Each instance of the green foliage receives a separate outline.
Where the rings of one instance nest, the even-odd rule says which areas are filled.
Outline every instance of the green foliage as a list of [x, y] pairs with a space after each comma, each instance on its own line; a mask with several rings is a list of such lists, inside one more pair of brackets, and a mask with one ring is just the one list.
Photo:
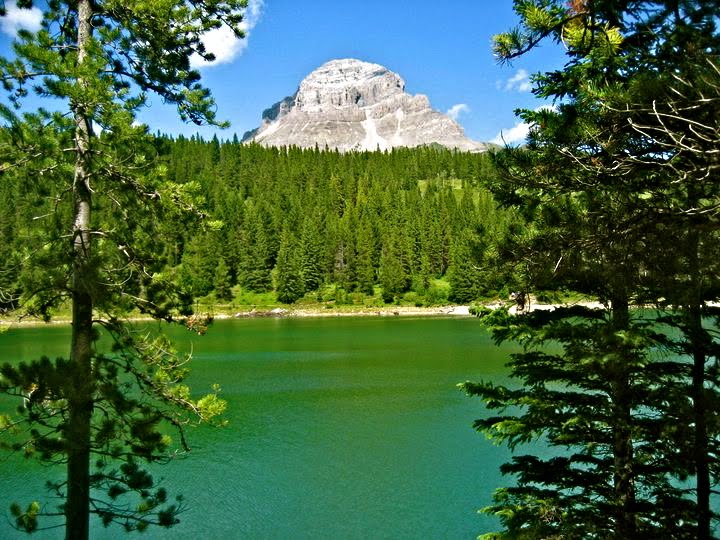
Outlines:
[[[288, 230], [296, 239], [304, 291], [318, 290], [323, 283], [336, 283], [349, 293], [361, 292], [370, 296], [381, 279], [395, 279], [397, 290], [387, 296], [393, 302], [410, 288], [424, 296], [432, 279], [446, 275], [449, 267], [452, 239], [470, 229], [475, 237], [475, 271], [483, 285], [502, 287], [514, 271], [496, 264], [492, 249], [513, 223], [520, 227], [523, 217], [497, 208], [491, 193], [482, 186], [493, 180], [494, 162], [489, 154], [464, 154], [441, 149], [397, 149], [390, 153], [341, 153], [291, 148], [281, 150], [231, 142], [180, 138], [176, 140], [162, 139], [155, 142], [169, 177], [184, 186], [194, 178], [198, 196], [207, 202], [208, 217], [222, 221], [219, 232], [189, 228], [179, 233], [165, 251], [174, 253], [167, 264], [178, 266], [185, 286], [198, 298], [212, 292], [213, 261], [221, 253], [230, 267], [230, 276], [245, 289], [261, 293], [276, 290], [281, 240]], [[383, 248], [392, 236], [396, 277], [380, 268], [393, 257], [382, 259]]]
[[428, 305], [445, 305], [449, 299], [449, 292], [450, 288], [448, 283], [440, 280], [431, 280], [425, 294], [425, 300]]
[[18, 504], [12, 504], [10, 510], [11, 515], [15, 518], [15, 524], [18, 529], [29, 533], [36, 532], [38, 525], [38, 515], [40, 514], [41, 508], [39, 502], [34, 501], [28, 505], [27, 509], [24, 512]]
[[[185, 506], [166, 503], [163, 487], [152, 491], [155, 481], [137, 461], [164, 462], [170, 459], [169, 447], [172, 442], [166, 434], [168, 425], [180, 428], [200, 422], [214, 422], [224, 411], [226, 403], [217, 398], [218, 387], [212, 393], [194, 400], [183, 380], [188, 374], [187, 364], [189, 357], [177, 355], [163, 336], [154, 337], [132, 330], [118, 322], [104, 326], [114, 341], [111, 354], [99, 354], [94, 357], [93, 399], [95, 428], [90, 447], [97, 456], [90, 484], [99, 493], [106, 492], [108, 499], [99, 496], [92, 499], [95, 510], [106, 526], [115, 521], [128, 529], [142, 528], [152, 523], [168, 526], [177, 522], [176, 514]], [[1, 388], [3, 392], [23, 398], [23, 402], [14, 415], [6, 417], [4, 429], [12, 435], [2, 446], [53, 463], [66, 461], [69, 411], [70, 402], [76, 394], [73, 383], [76, 365], [69, 360], [42, 358], [36, 361], [14, 365], [7, 363], [0, 366]], [[118, 505], [118, 497], [135, 495], [142, 510], [136, 513]], [[16, 516], [24, 522], [23, 528], [36, 527], [39, 512], [32, 514], [30, 510]], [[62, 499], [67, 483], [63, 481], [50, 485], [56, 495]], [[182, 448], [188, 450], [184, 435], [180, 432]], [[115, 465], [118, 461], [123, 462], [118, 470]], [[133, 387], [142, 391], [129, 392]]]
[[[499, 288], [515, 280], [514, 270], [498, 263], [497, 250], [502, 248], [509, 227], [522, 228], [523, 217], [514, 212], [498, 209], [491, 193], [479, 182], [494, 182], [494, 160], [489, 154], [463, 154], [440, 149], [398, 149], [391, 153], [340, 154], [298, 149], [279, 150], [230, 142], [140, 137], [135, 140], [147, 142], [146, 150], [156, 157], [144, 165], [158, 176], [147, 188], [160, 191], [163, 203], [176, 200], [181, 208], [206, 215], [201, 222], [184, 214], [174, 204], [163, 204], [163, 213], [150, 223], [150, 213], [158, 210], [148, 204], [147, 229], [127, 231], [121, 239], [128, 246], [130, 238], [143, 239], [143, 259], [152, 261], [152, 272], [138, 267], [135, 275], [144, 277], [136, 287], [148, 304], [139, 306], [144, 312], [187, 315], [193, 301], [211, 295], [226, 302], [227, 283], [261, 294], [274, 291], [273, 270], [277, 265], [281, 240], [287, 229], [297, 237], [304, 291], [317, 290], [322, 283], [339, 283], [346, 291], [371, 295], [381, 276], [381, 265], [392, 260], [382, 258], [383, 246], [393, 237], [396, 277], [384, 272], [385, 283], [394, 278], [396, 291], [387, 295], [391, 302], [410, 289], [425, 297], [432, 280], [449, 274], [453, 239], [468, 235], [473, 238], [474, 252], [469, 276], [481, 290]], [[14, 205], [15, 193], [23, 184], [19, 182], [0, 187], [0, 195], [8, 198], [7, 224], [12, 230], [31, 231], [35, 208]], [[17, 266], [9, 266], [23, 254], [10, 233], [7, 237], [7, 294], [9, 305], [29, 284], [30, 271], [17, 275]], [[66, 300], [53, 296], [54, 303], [37, 296], [38, 310], [50, 314]], [[342, 216], [324, 211], [338, 196], [342, 193]], [[218, 278], [221, 257], [228, 268], [227, 280]], [[430, 304], [437, 304], [448, 296], [431, 293]], [[56, 280], [69, 274], [59, 265]], [[50, 279], [38, 264], [37, 276]], [[44, 255], [48, 261], [59, 256], [52, 251]], [[407, 178], [411, 168], [420, 181]], [[452, 178], [447, 168], [465, 176]]]
[[[520, 389], [483, 383], [463, 385], [468, 393], [482, 397], [488, 408], [502, 413], [477, 420], [476, 427], [494, 439], [515, 449], [537, 439], [557, 449], [552, 459], [516, 454], [501, 470], [514, 476], [517, 485], [497, 490], [494, 504], [485, 510], [499, 516], [505, 529], [494, 538], [634, 538], [638, 537], [711, 538], [711, 485], [717, 482], [717, 471], [708, 465], [716, 451], [719, 430], [711, 408], [718, 400], [717, 336], [706, 329], [709, 302], [718, 300], [717, 265], [718, 227], [705, 213], [717, 207], [717, 178], [707, 152], [720, 131], [715, 96], [720, 95], [717, 2], [606, 2], [523, 0], [515, 3], [521, 26], [496, 38], [495, 51], [506, 62], [548, 39], [564, 43], [569, 57], [564, 69], [534, 76], [535, 93], [559, 103], [555, 110], [523, 111], [520, 116], [533, 126], [526, 149], [508, 149], [496, 154], [497, 178], [493, 191], [501, 204], [514, 207], [527, 219], [522, 229], [511, 222], [491, 249], [492, 257], [511, 270], [522, 289], [575, 290], [601, 302], [606, 308], [593, 311], [574, 309], [512, 317], [502, 312], [484, 316], [498, 342], [509, 339], [523, 343], [524, 350], [509, 363]], [[648, 321], [628, 307], [632, 304], [656, 305], [661, 315]]]
[[320, 227], [321, 223], [318, 215], [315, 219], [306, 218], [303, 222], [303, 226], [301, 236], [301, 274], [305, 291], [314, 291], [319, 288], [323, 280], [324, 275], [323, 270], [323, 253], [322, 238], [320, 234]]
[[[44, 23], [38, 32], [21, 31], [13, 44], [13, 58], [0, 58], [0, 77], [9, 102], [19, 109], [30, 92], [54, 101], [57, 112], [42, 109], [19, 116], [3, 105], [0, 109], [0, 169], [3, 179], [0, 204], [13, 200], [16, 207], [0, 225], [3, 231], [0, 303], [2, 309], [48, 320], [56, 309], [70, 307], [73, 319], [69, 359], [45, 359], [2, 365], [1, 388], [23, 402], [14, 415], [3, 415], [3, 431], [9, 446], [45, 461], [67, 464], [67, 480], [52, 486], [62, 503], [56, 514], [64, 517], [67, 538], [87, 539], [90, 512], [98, 513], [105, 524], [120, 522], [127, 529], [145, 529], [150, 523], [171, 526], [179, 509], [137, 464], [167, 459], [171, 450], [166, 431], [174, 427], [186, 449], [183, 427], [215, 417], [225, 406], [215, 395], [195, 400], [184, 383], [186, 358], [174, 354], [166, 342], [135, 335], [119, 320], [132, 311], [168, 320], [187, 313], [190, 297], [183, 284], [199, 290], [210, 289], [217, 259], [208, 265], [212, 252], [202, 252], [204, 238], [198, 236], [183, 259], [185, 244], [180, 229], [200, 230], [209, 237], [217, 233], [217, 223], [198, 228], [204, 198], [194, 177], [177, 183], [157, 160], [157, 142], [133, 119], [151, 92], [177, 107], [181, 119], [218, 125], [210, 92], [199, 83], [199, 73], [189, 67], [192, 55], [211, 60], [202, 43], [203, 33], [225, 24], [239, 37], [245, 0], [203, 2], [130, 0], [54, 1], [40, 3]], [[13, 507], [17, 526], [35, 530], [45, 510], [34, 503], [24, 511]], [[115, 348], [106, 352], [98, 345], [99, 325], [114, 338]], [[133, 493], [138, 504], [121, 503], [119, 496]], [[17, 7], [30, 8], [34, 2], [23, 1]], [[91, 455], [98, 471], [91, 473]]]
[[243, 286], [256, 292], [265, 292], [270, 290], [272, 285], [271, 272], [273, 265], [273, 254], [271, 250], [270, 240], [265, 223], [256, 206], [250, 201], [245, 211], [245, 226], [240, 232], [242, 245], [240, 258], [239, 281]]
[[387, 303], [396, 302], [399, 297], [400, 293], [405, 292], [409, 285], [408, 275], [403, 264], [403, 258], [402, 247], [398, 238], [392, 236], [388, 238], [383, 246], [380, 259], [379, 276], [383, 299]]
[[276, 289], [278, 301], [289, 304], [293, 303], [303, 296], [305, 292], [303, 279], [301, 274], [302, 264], [297, 242], [287, 229], [282, 238], [277, 260]]
[[213, 287], [215, 291], [216, 297], [218, 300], [231, 301], [233, 297], [231, 286], [229, 266], [225, 262], [225, 258], [221, 256], [216, 267], [215, 272]]
[[[624, 330], [618, 331], [618, 321], [603, 311], [577, 307], [551, 311], [536, 311], [521, 317], [513, 317], [502, 311], [484, 316], [497, 341], [514, 340], [523, 343], [523, 352], [514, 354], [509, 364], [513, 376], [524, 382], [518, 389], [489, 383], [465, 383], [462, 387], [470, 395], [481, 396], [488, 410], [501, 412], [478, 420], [474, 426], [493, 440], [517, 451], [522, 445], [539, 440], [556, 449], [549, 458], [514, 453], [512, 462], [502, 466], [503, 473], [515, 475], [519, 485], [497, 490], [494, 504], [484, 510], [499, 516], [510, 538], [519, 530], [530, 537], [614, 537], [620, 525], [617, 518], [623, 507], [622, 493], [611, 487], [618, 482], [618, 437], [626, 430], [632, 434], [635, 496], [633, 503], [633, 522], [639, 536], [668, 535], [674, 538], [692, 537], [694, 504], [685, 498], [684, 490], [676, 486], [676, 478], [686, 474], [685, 465], [670, 457], [682, 447], [682, 440], [664, 440], [657, 435], [671, 433], [678, 420], [682, 401], [668, 400], [669, 392], [680, 384], [687, 371], [686, 367], [655, 361], [649, 352], [663, 342], [655, 320], [634, 317]], [[643, 410], [644, 414], [636, 416], [623, 413], [628, 410]], [[598, 511], [612, 519], [598, 520]]]
[[363, 220], [358, 231], [357, 246], [357, 289], [361, 292], [370, 295], [374, 294], [374, 285], [376, 281], [376, 272], [373, 259], [376, 249], [372, 226], [368, 220]]
[[[218, 253], [219, 247], [215, 241], [213, 233], [206, 233], [195, 236], [186, 247], [182, 259], [180, 274], [182, 287], [195, 297], [205, 296], [218, 285], [216, 281], [218, 269], [223, 259]], [[227, 266], [225, 269], [227, 275]]]
[[448, 279], [451, 288], [449, 298], [452, 301], [460, 303], [470, 303], [480, 295], [480, 286], [479, 257], [469, 233], [465, 232], [454, 239], [450, 254], [450, 266], [448, 272]]

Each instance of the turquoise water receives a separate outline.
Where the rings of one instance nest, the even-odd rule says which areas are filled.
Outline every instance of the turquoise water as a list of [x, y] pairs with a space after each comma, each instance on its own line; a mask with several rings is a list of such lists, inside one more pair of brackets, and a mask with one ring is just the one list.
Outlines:
[[[194, 350], [192, 387], [205, 392], [213, 382], [219, 382], [229, 406], [229, 427], [191, 431], [191, 456], [154, 470], [172, 494], [183, 493], [189, 507], [176, 527], [169, 530], [151, 529], [144, 537], [176, 539], [271, 538], [471, 538], [493, 529], [494, 521], [476, 511], [489, 502], [494, 488], [503, 483], [497, 468], [507, 457], [507, 450], [494, 446], [472, 430], [472, 421], [483, 413], [481, 403], [462, 394], [455, 385], [466, 380], [505, 380], [507, 351], [497, 349], [474, 318], [371, 318], [253, 319], [216, 322], [205, 337], [177, 334], [179, 343]], [[45, 327], [16, 329], [0, 336], [0, 359], [64, 355], [68, 346], [68, 328]], [[10, 457], [0, 462], [3, 486], [0, 509], [5, 510], [12, 501], [47, 500], [43, 481], [63, 473]], [[124, 531], [93, 524], [93, 538], [126, 538]], [[9, 527], [9, 518], [0, 520], [0, 538], [28, 538]], [[35, 538], [62, 538], [63, 532], [57, 529], [39, 533]]]

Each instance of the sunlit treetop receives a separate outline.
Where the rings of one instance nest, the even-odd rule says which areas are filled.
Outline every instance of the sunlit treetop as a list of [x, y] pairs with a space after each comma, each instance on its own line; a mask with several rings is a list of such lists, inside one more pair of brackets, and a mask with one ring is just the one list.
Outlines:
[[[165, 102], [176, 105], [181, 119], [198, 124], [217, 124], [214, 102], [208, 90], [201, 85], [199, 72], [191, 67], [191, 58], [196, 56], [206, 61], [213, 61], [214, 55], [206, 50], [202, 40], [204, 34], [223, 25], [229, 27], [237, 38], [244, 37], [242, 22], [248, 0], [96, 0], [90, 4], [92, 11], [92, 35], [89, 58], [81, 67], [95, 77], [99, 74], [109, 82], [115, 99], [127, 102], [132, 109], [144, 104], [147, 90], [160, 95]], [[36, 33], [20, 30], [14, 46], [15, 60], [0, 59], [0, 79], [16, 106], [31, 89], [41, 96], [73, 99], [71, 85], [80, 75], [77, 59], [78, 3], [73, 1], [50, 0], [47, 4], [25, 0], [16, 2], [19, 8], [31, 8], [36, 3], [43, 11], [42, 28]]]
[[494, 36], [493, 51], [498, 62], [507, 63], [542, 45], [552, 44], [565, 48], [567, 60], [565, 69], [533, 76], [534, 93], [540, 97], [556, 99], [576, 95], [578, 89], [599, 83], [632, 79], [635, 74], [651, 71], [670, 72], [686, 61], [689, 56], [720, 55], [720, 36], [718, 31], [720, 0], [663, 0], [653, 1], [617, 0], [515, 0], [514, 9], [519, 19], [519, 25], [508, 31]]
[[569, 57], [577, 59], [600, 54], [605, 58], [641, 47], [650, 50], [674, 44], [668, 38], [668, 30], [678, 31], [685, 27], [704, 30], [708, 37], [717, 33], [717, 14], [720, 10], [720, 3], [716, 0], [668, 0], [639, 2], [634, 0], [515, 0], [514, 9], [520, 19], [520, 25], [509, 31], [495, 36], [493, 50], [498, 61], [507, 62], [531, 50], [547, 38], [565, 47]]

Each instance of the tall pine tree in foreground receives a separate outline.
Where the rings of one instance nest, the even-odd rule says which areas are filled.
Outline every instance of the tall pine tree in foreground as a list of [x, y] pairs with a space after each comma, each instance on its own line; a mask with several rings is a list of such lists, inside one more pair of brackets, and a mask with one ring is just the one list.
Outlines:
[[[66, 539], [88, 539], [90, 513], [98, 515], [105, 526], [117, 521], [128, 529], [143, 529], [152, 524], [173, 526], [183, 505], [172, 501], [141, 467], [142, 463], [169, 459], [168, 425], [178, 429], [181, 447], [187, 447], [182, 429], [189, 424], [214, 418], [225, 406], [215, 393], [196, 399], [183, 383], [188, 359], [173, 353], [165, 339], [140, 336], [121, 320], [132, 308], [168, 321], [187, 311], [187, 300], [155, 250], [170, 228], [162, 224], [186, 225], [197, 216], [198, 199], [192, 183], [180, 185], [165, 181], [162, 170], [152, 164], [152, 146], [144, 128], [133, 123], [137, 109], [145, 105], [147, 93], [157, 93], [167, 103], [175, 104], [182, 120], [217, 124], [210, 92], [199, 84], [199, 73], [191, 68], [190, 57], [213, 60], [200, 41], [204, 33], [225, 24], [239, 36], [245, 1], [50, 0], [37, 6], [44, 14], [42, 28], [34, 34], [23, 30], [14, 44], [14, 58], [0, 60], [0, 77], [11, 101], [19, 107], [31, 91], [51, 99], [58, 112], [42, 110], [19, 117], [6, 107], [1, 109], [0, 149], [4, 178], [23, 187], [22, 197], [38, 207], [33, 224], [20, 232], [25, 242], [18, 281], [22, 284], [22, 295], [13, 305], [26, 314], [49, 319], [55, 307], [71, 305], [72, 325], [69, 359], [44, 359], [1, 366], [0, 389], [23, 400], [16, 414], [2, 416], [3, 444], [54, 463], [66, 463], [66, 480], [52, 487], [63, 503], [56, 509], [33, 504], [13, 508], [17, 526], [32, 532], [47, 523], [37, 518], [46, 513], [65, 519]], [[113, 346], [104, 352], [97, 345], [100, 327], [112, 337]], [[32, 8], [33, 1], [16, 2], [19, 8]]]
[[[712, 534], [711, 486], [716, 482], [718, 429], [712, 410], [718, 402], [717, 339], [703, 318], [714, 313], [708, 303], [718, 298], [717, 272], [718, 210], [717, 147], [720, 117], [718, 55], [717, 2], [543, 2], [528, 0], [514, 4], [522, 26], [495, 39], [495, 51], [502, 61], [518, 57], [549, 38], [565, 44], [570, 59], [563, 70], [536, 76], [536, 94], [558, 100], [556, 110], [525, 112], [522, 117], [533, 125], [527, 150], [506, 151], [499, 156], [503, 175], [496, 191], [506, 204], [520, 204], [535, 215], [530, 228], [518, 238], [510, 259], [522, 264], [529, 287], [573, 288], [603, 302], [605, 310], [563, 309], [516, 318], [494, 313], [487, 318], [498, 340], [512, 339], [524, 343], [524, 352], [513, 356], [509, 367], [522, 384], [519, 390], [486, 383], [464, 385], [502, 415], [479, 420], [476, 427], [513, 447], [537, 438], [554, 447], [557, 457], [517, 456], [502, 471], [516, 475], [518, 485], [499, 490], [489, 511], [500, 516], [506, 530], [490, 537], [529, 538], [562, 537], [603, 538], [710, 538]], [[655, 304], [660, 313], [648, 320], [630, 304]]]

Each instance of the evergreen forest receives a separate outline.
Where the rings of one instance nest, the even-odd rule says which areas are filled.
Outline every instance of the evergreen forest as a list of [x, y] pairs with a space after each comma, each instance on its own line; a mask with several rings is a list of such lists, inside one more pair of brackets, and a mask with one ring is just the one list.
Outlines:
[[[189, 450], [184, 430], [202, 423], [220, 424], [226, 407], [217, 384], [205, 395], [194, 394], [185, 383], [189, 358], [174, 351], [168, 338], [140, 333], [127, 318], [138, 315], [184, 324], [202, 334], [208, 320], [190, 314], [246, 306], [313, 303], [328, 306], [438, 305], [508, 297], [509, 293], [578, 295], [595, 303], [568, 302], [549, 310], [475, 308], [496, 342], [513, 342], [518, 350], [508, 358], [509, 379], [460, 383], [460, 387], [484, 405], [473, 427], [513, 453], [500, 470], [509, 477], [484, 511], [497, 517], [499, 531], [486, 533], [485, 539], [709, 539], [717, 537], [720, 472], [720, 262], [720, 198], [720, 44], [718, 0], [514, 0], [518, 25], [494, 37], [493, 52], [499, 63], [509, 63], [548, 42], [564, 47], [564, 66], [532, 76], [533, 93], [550, 105], [518, 113], [530, 130], [525, 146], [469, 155], [435, 147], [343, 154], [326, 149], [270, 148], [214, 139], [155, 136], [135, 119], [151, 94], [176, 107], [181, 120], [220, 127], [214, 100], [190, 59], [214, 60], [202, 42], [203, 34], [224, 24], [241, 39], [246, 0], [185, 1], [52, 0], [43, 4], [43, 24], [36, 32], [20, 31], [10, 59], [0, 57], [0, 76], [7, 99], [0, 103], [0, 305], [3, 314], [47, 320], [64, 315], [72, 320], [68, 358], [13, 359], [0, 366], [0, 391], [17, 399], [17, 410], [0, 415], [1, 447], [66, 467], [66, 480], [47, 486], [62, 503], [51, 515], [65, 519], [66, 539], [88, 539], [90, 514], [133, 531], [175, 525], [185, 505], [160, 488], [144, 466]], [[37, 502], [11, 508], [15, 527], [32, 533], [45, 511]], [[22, 109], [30, 91], [56, 103], [57, 109]], [[103, 333], [113, 345], [105, 350], [98, 339]], [[24, 0], [16, 5], [28, 10], [35, 2]]]
[[[506, 296], [515, 284], [513, 271], [504, 271], [497, 259], [504, 238], [522, 226], [522, 216], [514, 210], [499, 209], [488, 187], [492, 183], [494, 166], [491, 154], [460, 153], [437, 147], [397, 149], [391, 152], [342, 153], [317, 149], [271, 148], [224, 140], [159, 136], [153, 137], [151, 158], [167, 179], [189, 191], [203, 219], [194, 226], [178, 227], [176, 223], [160, 224], [152, 241], [153, 269], [174, 283], [187, 313], [200, 301], [216, 308], [236, 302], [239, 306], [286, 304], [299, 302], [377, 306], [401, 303], [416, 306], [468, 303], [482, 297]], [[23, 251], [37, 215], [51, 210], [52, 201], [40, 197], [28, 205], [21, 191], [27, 179], [17, 176], [15, 181], [1, 184], [3, 243], [1, 247], [3, 291], [13, 291], [15, 299], [23, 295]], [[12, 308], [12, 298], [5, 298], [5, 308]]]

